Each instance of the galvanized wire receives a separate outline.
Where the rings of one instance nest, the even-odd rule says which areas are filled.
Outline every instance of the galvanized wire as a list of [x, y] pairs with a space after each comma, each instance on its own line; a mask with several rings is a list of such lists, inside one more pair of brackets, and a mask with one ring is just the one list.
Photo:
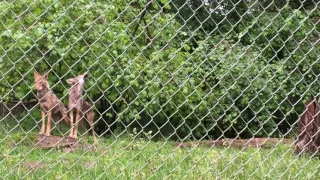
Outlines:
[[[174, 176], [170, 173], [180, 169], [190, 156], [200, 148], [206, 140], [210, 140], [212, 131], [216, 128], [223, 133], [213, 139], [222, 139], [229, 136], [227, 131], [237, 132], [233, 139], [241, 139], [244, 131], [251, 132], [253, 138], [260, 137], [259, 132], [266, 134], [262, 144], [266, 143], [276, 132], [282, 138], [295, 131], [301, 113], [293, 107], [303, 101], [303, 97], [309, 95], [314, 86], [319, 86], [317, 82], [318, 74], [311, 69], [301, 73], [298, 66], [304, 63], [311, 67], [317, 66], [319, 58], [317, 47], [320, 39], [310, 39], [310, 34], [314, 33], [319, 38], [319, 18], [312, 22], [313, 28], [301, 39], [295, 39], [294, 34], [304, 27], [312, 13], [319, 13], [319, 2], [310, 1], [314, 7], [300, 6], [294, 9], [288, 2], [278, 7], [274, 1], [269, 3], [256, 1], [224, 1], [202, 0], [182, 2], [166, 0], [126, 1], [98, 2], [76, 1], [69, 3], [62, 1], [5, 1], [0, 3], [1, 15], [13, 14], [14, 22], [8, 23], [6, 19], [0, 19], [0, 68], [5, 67], [7, 72], [1, 71], [0, 85], [4, 88], [0, 92], [0, 120], [2, 128], [6, 134], [0, 143], [13, 142], [13, 147], [0, 155], [6, 157], [0, 163], [7, 172], [1, 172], [4, 178], [13, 177], [26, 178], [30, 176], [38, 178], [47, 178], [70, 156], [77, 156], [76, 160], [67, 165], [71, 169], [82, 163], [83, 159], [87, 158], [94, 162], [80, 172], [71, 174], [62, 170], [59, 178], [69, 175], [74, 179], [93, 178], [86, 170], [93, 168], [105, 168], [106, 171], [97, 172], [96, 177], [106, 178], [108, 169], [119, 166], [122, 156], [127, 153], [123, 148], [130, 147], [138, 148], [139, 152], [132, 155], [130, 163], [123, 165], [116, 178], [126, 178], [126, 169], [133, 168], [136, 173], [145, 173], [143, 169], [149, 166], [150, 159], [157, 158], [162, 150], [176, 137], [175, 141], [183, 142], [194, 139], [192, 146], [186, 150], [184, 155], [170, 171], [167, 177]], [[34, 106], [27, 105], [26, 101], [35, 102], [36, 95], [30, 75], [36, 69], [45, 70], [55, 82], [50, 82], [52, 92], [58, 91], [60, 99], [66, 103], [71, 86], [66, 83], [66, 79], [75, 77], [88, 70], [91, 84], [83, 89], [82, 97], [94, 106], [101, 106], [102, 100], [109, 105], [101, 111], [95, 109], [95, 129], [105, 128], [105, 131], [98, 133], [98, 140], [95, 144], [99, 150], [84, 149], [74, 155], [52, 148], [40, 152], [35, 146], [19, 155], [19, 159], [7, 170], [5, 166], [7, 156], [18, 150], [23, 143], [35, 145], [36, 141], [30, 137], [40, 129], [37, 125], [26, 130], [19, 125], [27, 121], [37, 124], [41, 122], [41, 118], [35, 117], [31, 114], [39, 108], [39, 103]], [[230, 144], [220, 148], [213, 145], [204, 150], [192, 167], [181, 173], [179, 177], [195, 179], [207, 178], [206, 174], [214, 172], [216, 178], [220, 178], [229, 167], [240, 159], [239, 166], [229, 178], [240, 176], [246, 165], [253, 164], [258, 167], [245, 177], [257, 178], [255, 174], [264, 170], [264, 178], [277, 171], [282, 175], [287, 174], [289, 170], [276, 170], [274, 165], [271, 169], [263, 170], [263, 166], [268, 163], [271, 156], [277, 155], [279, 159], [274, 164], [286, 163], [288, 169], [298, 160], [286, 161], [287, 154], [293, 153], [294, 142], [287, 146], [282, 154], [277, 154], [280, 141], [268, 152], [261, 147], [257, 147], [248, 159], [241, 159], [248, 151], [244, 142], [237, 154], [231, 157], [227, 154], [235, 148]], [[247, 126], [240, 131], [232, 123], [225, 128], [219, 127], [218, 123], [232, 111], [246, 91], [268, 70], [276, 55], [267, 59], [266, 65], [260, 68], [257, 76], [252, 78], [246, 76], [269, 48], [276, 54], [281, 50], [273, 49], [273, 45], [290, 19], [297, 19], [297, 12], [303, 12], [305, 16], [287, 38], [280, 40], [278, 48], [293, 54], [302, 50], [304, 43], [311, 44], [312, 48], [304, 52], [304, 56], [299, 61], [294, 63], [295, 67], [275, 89], [269, 90], [268, 83], [277, 81], [279, 69], [292, 59], [291, 55], [287, 56], [277, 70], [269, 70], [271, 74], [261, 89], [257, 88], [252, 91], [253, 99], [248, 99], [246, 107], [237, 110], [234, 120], [241, 121]], [[317, 77], [307, 87], [288, 112], [281, 109], [288, 100], [287, 98], [275, 101], [277, 94], [283, 90], [282, 84], [289, 81], [296, 87], [308, 81], [303, 76], [309, 75]], [[215, 92], [218, 85], [208, 86], [206, 91], [198, 91], [229, 57], [238, 46], [242, 51], [235, 55], [226, 72], [217, 78], [217, 84], [225, 91], [218, 97], [213, 95], [217, 103], [209, 105], [204, 102]], [[36, 161], [49, 167], [48, 171], [38, 174], [31, 170], [23, 174], [15, 172], [25, 162], [30, 161], [26, 158], [36, 153]], [[53, 19], [52, 24], [44, 25], [56, 28], [55, 37], [49, 37], [49, 27], [39, 37], [33, 39], [29, 32], [38, 23], [43, 22], [43, 18]], [[284, 134], [277, 128], [271, 131], [264, 129], [264, 125], [274, 120], [275, 111], [285, 114], [276, 126], [282, 123], [290, 124], [288, 129]], [[258, 53], [248, 64], [241, 72], [236, 78], [231, 71], [241, 65], [241, 60], [255, 47]], [[216, 55], [219, 59], [216, 64], [211, 64], [210, 59], [229, 38], [236, 33], [238, 36], [225, 53]], [[206, 170], [202, 169], [198, 177], [193, 177], [192, 173], [198, 169], [198, 165], [214, 151], [218, 152]], [[108, 150], [119, 146], [123, 150], [106, 165], [98, 161], [108, 155]], [[192, 89], [182, 94], [181, 103], [175, 104], [174, 98], [182, 93], [197, 72], [201, 82], [192, 85]], [[250, 123], [258, 121], [256, 116], [265, 110], [268, 115], [257, 130], [252, 131]], [[162, 162], [171, 161], [183, 149], [178, 146], [172, 146], [171, 153], [162, 156]], [[190, 52], [189, 56], [173, 68], [174, 72], [167, 70], [182, 52]], [[87, 29], [79, 29], [78, 24], [90, 19], [92, 11], [102, 14], [87, 24]], [[284, 20], [282, 28], [278, 28], [274, 21], [285, 12], [293, 13]], [[189, 50], [185, 46], [194, 41], [197, 33], [203, 33], [205, 37]], [[265, 47], [258, 47], [259, 39], [268, 36], [268, 28], [277, 30], [273, 37], [264, 38]], [[162, 163], [152, 169], [151, 175], [141, 179], [158, 178], [155, 174], [166, 166]], [[204, 54], [201, 48], [209, 47], [214, 36], [222, 37]], [[230, 157], [222, 171], [216, 172], [217, 167], [226, 156]], [[55, 121], [53, 127], [60, 136], [68, 136], [68, 132], [60, 129]], [[296, 113], [297, 121], [293, 123], [287, 121], [286, 115], [292, 112]], [[141, 166], [135, 167], [133, 160], [136, 156], [144, 160]], [[219, 82], [228, 77], [236, 83], [229, 86]], [[259, 98], [263, 90], [272, 95], [266, 101]], [[130, 82], [136, 81], [138, 85], [128, 84], [118, 88], [119, 80]], [[44, 38], [50, 45], [48, 49], [37, 46]], [[204, 64], [210, 64], [207, 74], [198, 73]], [[262, 107], [255, 111], [250, 104], [258, 101], [262, 103]], [[45, 8], [41, 14], [33, 14], [35, 5]], [[58, 156], [47, 165], [47, 156], [58, 152]], [[255, 114], [248, 119], [242, 115], [250, 108]], [[317, 58], [312, 62], [308, 62], [309, 54], [315, 50]], [[214, 118], [214, 112], [220, 108], [224, 110], [220, 118]], [[204, 123], [208, 117], [216, 123], [210, 127], [206, 127]], [[173, 134], [162, 134], [161, 130], [172, 126]], [[116, 117], [113, 122], [106, 122], [106, 112]], [[164, 84], [158, 72], [165, 72], [169, 74]], [[156, 93], [148, 92], [153, 84], [160, 84]], [[291, 41], [298, 45], [293, 51], [285, 45]], [[262, 16], [271, 23], [263, 26], [258, 22]], [[54, 63], [50, 58], [51, 52], [57, 52], [59, 56]], [[178, 131], [184, 127], [189, 133], [180, 138]], [[36, 19], [29, 28], [24, 23], [27, 18]], [[8, 123], [8, 119], [17, 123], [8, 130], [4, 124]], [[242, 41], [244, 36], [248, 36], [252, 43], [245, 46]], [[121, 113], [114, 109], [119, 102], [125, 107]], [[277, 105], [274, 112], [270, 112], [266, 106], [272, 103]], [[141, 113], [151, 118], [148, 122], [141, 123]], [[302, 74], [303, 78], [296, 80], [291, 79], [297, 71]], [[172, 81], [176, 86], [173, 93], [166, 90]], [[81, 12], [76, 19], [67, 15], [73, 11]], [[76, 52], [78, 44], [85, 44], [84, 52]], [[240, 87], [237, 83], [246, 78], [247, 88]], [[108, 95], [113, 89], [118, 95], [113, 101]], [[148, 70], [153, 77], [146, 80], [141, 78]], [[153, 114], [146, 108], [152, 105], [159, 107]], [[195, 105], [188, 100], [197, 95], [199, 103]], [[183, 14], [188, 9], [194, 12], [185, 20]], [[68, 27], [59, 27], [59, 21], [69, 21]], [[157, 132], [144, 132], [150, 126], [156, 126]], [[256, 27], [260, 28], [261, 32], [255, 35], [249, 30]], [[22, 78], [14, 82], [8, 77], [14, 74]], [[195, 110], [200, 107], [205, 109], [206, 113], [198, 115]], [[240, 3], [246, 6], [245, 12], [237, 12]], [[195, 137], [193, 132], [204, 129], [201, 137]], [[88, 138], [84, 135], [79, 135], [78, 142], [85, 142]], [[9, 47], [4, 43], [6, 38], [15, 40]], [[116, 16], [109, 19], [103, 14], [113, 13], [115, 8]], [[24, 38], [33, 43], [21, 48]], [[117, 77], [107, 73], [118, 67]], [[128, 22], [124, 18], [127, 13], [135, 14]], [[68, 39], [67, 33], [76, 32], [77, 37]], [[122, 52], [109, 51], [120, 44]], [[149, 95], [148, 101], [142, 102], [141, 97], [145, 93]], [[122, 147], [122, 137], [130, 138], [126, 145]], [[140, 71], [132, 78], [126, 72], [131, 71]], [[17, 142], [15, 138], [17, 131], [24, 136]], [[105, 88], [101, 81], [107, 79], [111, 85]], [[210, 22], [216, 26], [209, 31], [205, 28]], [[167, 30], [173, 29], [174, 35], [165, 37]], [[229, 94], [236, 89], [241, 89], [236, 97]], [[186, 69], [193, 63], [194, 72], [188, 73]], [[237, 22], [230, 16], [233, 12], [239, 16]], [[161, 115], [164, 122], [158, 124], [154, 122]], [[301, 165], [301, 170], [311, 162], [311, 158]], [[110, 128], [118, 125], [122, 127], [120, 132]], [[83, 38], [93, 33], [98, 39]], [[103, 48], [102, 53], [95, 49], [98, 43]], [[37, 51], [41, 57], [35, 60], [33, 51]], [[223, 99], [230, 99], [230, 104], [219, 103]], [[108, 32], [113, 39], [102, 40]], [[185, 105], [191, 107], [188, 112], [181, 111]], [[171, 54], [163, 57], [168, 48], [172, 48]], [[12, 50], [21, 55], [12, 59]], [[180, 125], [171, 120], [180, 116]], [[169, 47], [175, 43], [180, 43], [181, 47], [175, 48]], [[66, 69], [57, 71], [55, 67], [64, 65]], [[134, 106], [141, 103], [145, 103], [138, 111]], [[20, 94], [22, 85], [26, 86], [25, 94]], [[165, 25], [157, 27], [156, 23], [162, 25], [161, 18], [166, 20]], [[170, 103], [174, 112], [166, 113]], [[318, 165], [309, 177], [316, 176]], [[113, 60], [107, 66], [105, 56]], [[147, 156], [145, 151], [150, 148], [154, 151]], [[105, 26], [102, 30], [96, 25], [101, 22]], [[188, 74], [177, 82], [175, 77]], [[140, 69], [135, 65], [146, 60]], [[294, 172], [290, 177], [299, 176], [300, 172]], [[127, 59], [126, 64], [120, 64], [122, 58]], [[133, 179], [141, 177], [135, 174], [129, 176]], [[164, 65], [157, 69], [151, 69], [158, 64]], [[159, 97], [168, 98], [166, 102], [160, 101]], [[249, 23], [243, 22], [249, 17], [253, 18]], [[114, 25], [123, 28], [115, 32]], [[60, 44], [63, 38], [66, 42], [66, 47]], [[260, 156], [259, 162], [255, 162], [254, 156]], [[195, 124], [186, 122], [193, 117]], [[135, 48], [137, 50], [133, 56], [129, 53]], [[69, 65], [66, 59], [70, 58], [74, 61]], [[128, 91], [132, 91], [130, 99], [126, 96]], [[229, 29], [219, 28], [224, 23]], [[140, 89], [139, 81], [146, 86]], [[40, 63], [47, 64], [46, 69], [42, 67]], [[190, 22], [196, 23], [199, 27], [194, 27]], [[202, 58], [200, 64], [195, 56]], [[54, 7], [61, 12], [52, 12]], [[271, 11], [273, 16], [264, 16]], [[21, 62], [30, 68], [21, 67]], [[123, 45], [118, 41], [129, 41]], [[94, 62], [86, 64], [88, 58]], [[95, 74], [99, 70], [103, 70], [102, 74]], [[239, 33], [239, 27], [246, 29]], [[124, 4], [120, 10], [118, 4]], [[157, 44], [159, 38], [163, 44]], [[146, 43], [141, 43], [146, 36]], [[188, 37], [179, 35], [187, 33]], [[132, 38], [124, 40], [124, 36]], [[160, 141], [152, 141], [157, 137]], [[217, 17], [221, 22], [215, 22]], [[12, 106], [12, 101], [18, 102]], [[90, 134], [89, 128], [85, 134]]]

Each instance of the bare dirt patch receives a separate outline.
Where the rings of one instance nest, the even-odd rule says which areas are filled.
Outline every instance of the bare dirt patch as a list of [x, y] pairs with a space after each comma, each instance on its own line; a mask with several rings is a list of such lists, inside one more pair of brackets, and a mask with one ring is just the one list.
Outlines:
[[294, 139], [287, 139], [281, 138], [283, 139], [273, 138], [261, 138], [241, 139], [231, 139], [227, 138], [225, 139], [215, 140], [196, 142], [184, 142], [186, 143], [178, 142], [174, 143], [175, 146], [180, 147], [193, 147], [197, 146], [212, 147], [234, 147], [241, 148], [245, 147], [266, 148], [272, 148], [277, 145], [280, 144], [290, 145], [294, 143]]
[[33, 162], [24, 162], [23, 161], [22, 166], [27, 168], [33, 171], [36, 170], [40, 169], [45, 167], [45, 165], [41, 163], [36, 161], [31, 161]]
[[36, 148], [47, 149], [56, 148], [60, 149], [59, 148], [71, 147], [75, 145], [77, 143], [76, 140], [68, 138], [69, 137], [51, 136], [44, 136], [40, 135], [39, 134], [37, 143], [35, 145]]
[[39, 135], [38, 138], [37, 142], [35, 143], [35, 147], [41, 149], [63, 149], [64, 152], [73, 152], [77, 149], [93, 149], [93, 147], [91, 144], [87, 144], [78, 139], [76, 140], [68, 137], [52, 136], [45, 136]]
[[80, 138], [76, 140], [68, 137], [54, 136], [48, 136], [38, 135], [35, 139], [35, 148], [40, 149], [60, 149], [64, 151], [62, 152], [69, 153], [74, 152], [78, 150], [91, 151], [105, 153], [107, 152], [107, 148], [103, 148], [98, 146], [98, 148], [96, 144], [91, 144]]

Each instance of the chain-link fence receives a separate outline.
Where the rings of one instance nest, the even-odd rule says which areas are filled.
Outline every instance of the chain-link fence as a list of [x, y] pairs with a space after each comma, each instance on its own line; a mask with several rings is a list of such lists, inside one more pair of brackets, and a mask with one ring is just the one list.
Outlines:
[[260, 0], [100, 0], [95, 1], [83, 0], [75, 1], [59, 0], [12, 0], [0, 2], [0, 166], [0, 177], [6, 179], [35, 178], [54, 179], [263, 179], [281, 178], [316, 179], [320, 176], [317, 150], [320, 145], [318, 129], [320, 125], [318, 98], [319, 92], [320, 57], [319, 34], [320, 4], [318, 0], [298, 0], [276, 1]]

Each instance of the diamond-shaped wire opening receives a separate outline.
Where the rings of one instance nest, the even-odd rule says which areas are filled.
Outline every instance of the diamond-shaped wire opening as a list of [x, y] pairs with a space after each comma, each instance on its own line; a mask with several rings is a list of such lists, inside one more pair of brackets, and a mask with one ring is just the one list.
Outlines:
[[[73, 87], [66, 83], [66, 79], [75, 77], [85, 72], [89, 72], [88, 80], [82, 88], [78, 102], [81, 98], [94, 107], [95, 119], [94, 125], [98, 133], [97, 150], [81, 149], [73, 153], [52, 149], [44, 151], [29, 146], [36, 142], [30, 136], [41, 129], [34, 125], [41, 122], [40, 112], [36, 115], [38, 105], [30, 109], [22, 103], [22, 108], [28, 113], [13, 117], [14, 125], [1, 125], [1, 130], [5, 134], [1, 141], [5, 145], [9, 141], [15, 142], [12, 149], [1, 153], [5, 158], [0, 161], [2, 169], [7, 164], [10, 169], [1, 172], [6, 177], [24, 178], [29, 177], [43, 178], [53, 176], [60, 178], [127, 178], [132, 177], [152, 178], [227, 178], [240, 176], [252, 178], [292, 176], [292, 170], [297, 177], [317, 176], [316, 170], [307, 170], [311, 163], [317, 162], [312, 158], [296, 159], [291, 156], [294, 143], [284, 149], [279, 141], [269, 151], [260, 147], [255, 150], [244, 148], [251, 143], [243, 143], [244, 147], [236, 150], [231, 144], [220, 147], [211, 146], [206, 148], [202, 147], [204, 140], [219, 140], [230, 137], [237, 139], [245, 138], [265, 137], [264, 144], [276, 136], [287, 137], [294, 129], [302, 112], [302, 101], [311, 94], [319, 94], [317, 89], [319, 51], [317, 47], [319, 36], [318, 27], [319, 21], [312, 15], [319, 13], [319, 3], [310, 0], [309, 5], [275, 2], [241, 1], [213, 1], [209, 0], [181, 1], [146, 1], [100, 2], [78, 1], [74, 2], [29, 0], [25, 1], [1, 2], [0, 39], [0, 68], [5, 69], [1, 72], [0, 93], [2, 112], [0, 122], [7, 123], [10, 115], [15, 115], [13, 110], [19, 104], [9, 107], [7, 103], [11, 101], [25, 102], [37, 96], [33, 89], [32, 70], [38, 70], [49, 73], [50, 89], [61, 99], [64, 104], [68, 104], [68, 95]], [[191, 148], [185, 148], [170, 146], [171, 140], [186, 143], [193, 140]], [[53, 132], [68, 136], [68, 129], [59, 129], [54, 121]], [[90, 127], [83, 134], [79, 134], [77, 142], [87, 141]], [[13, 162], [8, 161], [9, 156], [16, 153], [23, 155]], [[288, 124], [288, 130], [281, 130], [280, 124]], [[19, 173], [13, 170], [31, 166]], [[34, 124], [27, 131], [24, 124]], [[106, 172], [98, 169], [110, 169], [110, 175]], [[39, 162], [30, 161], [34, 155]], [[61, 173], [57, 177], [55, 169], [59, 169]], [[81, 121], [88, 122], [83, 116]], [[44, 168], [40, 163], [47, 163]], [[41, 173], [42, 167], [47, 172]], [[18, 132], [23, 132], [23, 138]], [[82, 116], [88, 112], [81, 112]], [[145, 132], [150, 130], [151, 134]]]

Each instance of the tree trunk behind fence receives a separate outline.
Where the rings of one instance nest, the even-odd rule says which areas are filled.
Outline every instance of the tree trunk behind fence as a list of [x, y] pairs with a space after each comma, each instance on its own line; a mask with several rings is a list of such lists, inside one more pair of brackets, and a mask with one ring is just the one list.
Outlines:
[[319, 131], [320, 123], [320, 117], [319, 113], [320, 109], [319, 103], [312, 97], [306, 102], [305, 106], [305, 110], [300, 118], [299, 122], [298, 131], [298, 135], [297, 140], [295, 146], [295, 153], [300, 153], [301, 151], [306, 152], [313, 153], [318, 152], [318, 147], [320, 147], [320, 135]]

